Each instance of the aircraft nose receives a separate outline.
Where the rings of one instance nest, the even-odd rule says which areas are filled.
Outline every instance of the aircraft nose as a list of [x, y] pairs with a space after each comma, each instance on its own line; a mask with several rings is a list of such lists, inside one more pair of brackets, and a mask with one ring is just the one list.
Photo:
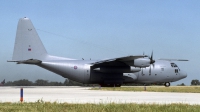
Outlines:
[[182, 79], [187, 77], [187, 73], [186, 72], [181, 70], [180, 73], [181, 80]]

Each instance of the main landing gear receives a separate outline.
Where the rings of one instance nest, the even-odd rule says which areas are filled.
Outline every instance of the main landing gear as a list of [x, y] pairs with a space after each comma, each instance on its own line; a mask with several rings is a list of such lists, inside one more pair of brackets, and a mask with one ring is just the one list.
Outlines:
[[121, 87], [121, 84], [100, 84], [101, 87]]
[[165, 87], [169, 87], [170, 85], [170, 83], [169, 82], [165, 82], [164, 85]]

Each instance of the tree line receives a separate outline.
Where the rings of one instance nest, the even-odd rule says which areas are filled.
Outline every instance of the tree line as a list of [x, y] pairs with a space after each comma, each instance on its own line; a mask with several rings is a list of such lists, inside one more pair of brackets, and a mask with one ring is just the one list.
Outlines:
[[[81, 83], [71, 80], [67, 79], [63, 82], [48, 81], [48, 80], [39, 79], [34, 82], [30, 81], [26, 79], [19, 79], [21, 80], [13, 81], [9, 81], [4, 84], [4, 86], [100, 86], [97, 84], [85, 84]], [[191, 81], [191, 84], [192, 86], [196, 85], [196, 86], [200, 85], [200, 81], [197, 79], [195, 79]], [[144, 84], [129, 83], [131, 84], [122, 84], [125, 86], [141, 86]], [[183, 83], [179, 84], [176, 86], [185, 86], [185, 84]], [[155, 84], [157, 85], [162, 85], [160, 86], [164, 85], [160, 83], [161, 84]], [[153, 84], [147, 84], [147, 86], [148, 86]]]
[[19, 79], [21, 80], [13, 81], [9, 81], [4, 84], [4, 86], [87, 86], [83, 84], [78, 82], [66, 79], [64, 82], [59, 82], [51, 81], [40, 79], [39, 79], [34, 82], [30, 81], [26, 79]]
[[199, 80], [195, 79], [191, 81], [191, 85], [200, 85], [200, 84]]

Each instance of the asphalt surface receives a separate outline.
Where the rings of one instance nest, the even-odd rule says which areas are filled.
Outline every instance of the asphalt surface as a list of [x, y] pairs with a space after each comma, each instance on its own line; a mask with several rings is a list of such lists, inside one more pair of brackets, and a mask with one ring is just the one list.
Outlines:
[[[92, 90], [88, 90], [91, 88], [87, 87], [37, 87], [34, 86], [30, 87], [23, 87], [23, 98], [24, 102], [34, 102], [41, 101], [48, 102], [69, 103], [121, 103], [139, 103], [154, 104], [152, 103], [161, 104], [181, 103], [188, 104], [200, 104], [200, 94], [198, 93], [180, 93], [160, 92], [134, 92], [114, 91], [108, 91]], [[0, 102], [20, 102], [20, 88], [22, 87], [2, 87], [1, 85], [0, 90]]]

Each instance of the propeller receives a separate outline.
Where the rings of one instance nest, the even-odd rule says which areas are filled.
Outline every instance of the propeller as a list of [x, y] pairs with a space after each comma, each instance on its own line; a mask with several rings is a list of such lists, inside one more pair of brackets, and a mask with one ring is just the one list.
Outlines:
[[[150, 60], [150, 66], [149, 71], [149, 75], [151, 75], [151, 68], [152, 64], [154, 69], [154, 66], [155, 60], [153, 58], [153, 52], [152, 50], [151, 57], [149, 55], [148, 57]], [[142, 74], [143, 76], [143, 67], [141, 72]], [[145, 55], [144, 51], [143, 54], [144, 55]]]
[[153, 58], [153, 52], [152, 50], [151, 57], [149, 57], [150, 61], [150, 62], [149, 75], [151, 75], [151, 66], [152, 64], [154, 69], [154, 66], [155, 60]]

